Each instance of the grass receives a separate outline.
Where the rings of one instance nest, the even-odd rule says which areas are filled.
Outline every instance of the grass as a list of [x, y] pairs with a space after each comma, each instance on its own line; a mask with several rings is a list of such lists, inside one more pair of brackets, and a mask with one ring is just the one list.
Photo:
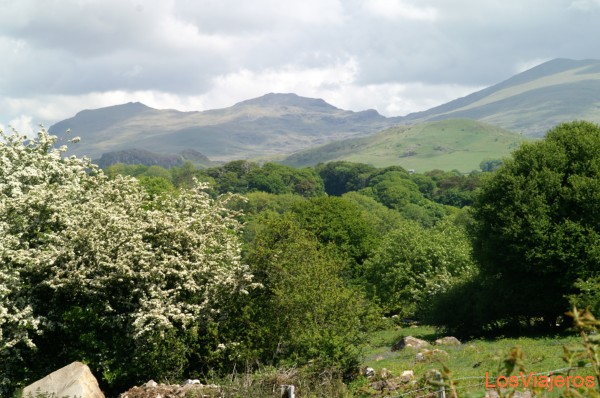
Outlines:
[[455, 169], [465, 173], [479, 169], [480, 162], [486, 159], [497, 159], [507, 156], [525, 140], [521, 135], [483, 123], [466, 119], [452, 119], [388, 129], [369, 137], [350, 139], [332, 143], [292, 155], [282, 162], [294, 166], [305, 166], [333, 160], [343, 160], [371, 164], [377, 167], [396, 165], [422, 172], [435, 169], [450, 170]]
[[[494, 381], [496, 376], [500, 374], [501, 365], [512, 347], [519, 347], [524, 353], [524, 362], [525, 374], [546, 372], [565, 368], [563, 346], [574, 347], [581, 345], [581, 338], [574, 332], [564, 334], [551, 334], [538, 336], [506, 337], [487, 340], [482, 339], [463, 341], [461, 346], [433, 346], [428, 349], [438, 348], [448, 352], [448, 358], [442, 362], [452, 371], [452, 378], [457, 381], [458, 397], [471, 393], [485, 393], [485, 379], [486, 371], [490, 376], [490, 382]], [[384, 368], [394, 376], [399, 376], [404, 370], [413, 370], [416, 378], [421, 378], [431, 369], [441, 370], [442, 363], [435, 360], [416, 362], [414, 357], [418, 351], [408, 347], [393, 353], [390, 348], [403, 337], [410, 336], [416, 337], [432, 343], [440, 336], [433, 327], [422, 326], [418, 327], [396, 327], [372, 333], [362, 366], [375, 368], [375, 374], [380, 374]], [[591, 368], [584, 368], [571, 373], [584, 376], [593, 374]], [[544, 391], [544, 397], [560, 397], [560, 391], [556, 389], [552, 392]]]

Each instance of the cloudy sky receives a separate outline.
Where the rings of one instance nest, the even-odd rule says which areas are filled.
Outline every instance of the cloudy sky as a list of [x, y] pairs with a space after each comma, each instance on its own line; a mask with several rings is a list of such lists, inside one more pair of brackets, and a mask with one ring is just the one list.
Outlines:
[[41, 123], [47, 126], [74, 115], [77, 111], [135, 101], [160, 109], [203, 110], [230, 106], [237, 102], [272, 92], [293, 92], [303, 96], [322, 98], [335, 106], [356, 111], [373, 108], [385, 115], [394, 116], [427, 109], [501, 81], [521, 71], [552, 58], [600, 59], [600, 0], [0, 0], [0, 127], [11, 125], [24, 132]]

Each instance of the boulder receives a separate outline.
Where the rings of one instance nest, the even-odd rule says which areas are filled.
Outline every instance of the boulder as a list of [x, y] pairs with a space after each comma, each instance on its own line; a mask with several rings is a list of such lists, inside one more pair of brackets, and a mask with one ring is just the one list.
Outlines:
[[456, 346], [460, 346], [461, 342], [455, 337], [451, 336], [447, 336], [436, 340], [435, 343], [437, 345]]
[[80, 362], [74, 362], [66, 366], [29, 385], [23, 391], [22, 398], [34, 397], [38, 394], [44, 394], [57, 397], [63, 397], [65, 396], [83, 398], [106, 398], [99, 387], [97, 380], [93, 375], [88, 366]]
[[418, 350], [425, 347], [429, 346], [430, 344], [426, 341], [410, 336], [408, 336], [404, 338], [404, 346], [406, 347], [410, 347], [414, 348]]

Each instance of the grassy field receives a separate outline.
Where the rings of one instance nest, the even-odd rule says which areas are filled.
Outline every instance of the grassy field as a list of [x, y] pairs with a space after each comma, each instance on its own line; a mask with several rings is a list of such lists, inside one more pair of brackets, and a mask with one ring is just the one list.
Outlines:
[[[452, 372], [452, 377], [457, 383], [457, 396], [482, 396], [485, 392], [485, 379], [486, 371], [490, 376], [490, 382], [495, 381], [495, 377], [500, 375], [503, 361], [513, 347], [519, 347], [524, 353], [525, 374], [547, 372], [565, 368], [566, 364], [562, 358], [564, 354], [563, 347], [573, 347], [581, 346], [581, 337], [574, 332], [562, 334], [512, 338], [499, 338], [491, 340], [481, 340], [463, 341], [461, 346], [433, 346], [427, 348], [431, 350], [435, 348], [447, 351], [448, 357], [440, 355], [438, 359], [431, 359], [424, 362], [415, 362], [415, 356], [418, 351], [409, 347], [392, 353], [391, 347], [403, 337], [410, 336], [416, 337], [432, 343], [441, 335], [436, 335], [435, 328], [424, 326], [420, 327], [397, 327], [376, 332], [371, 337], [363, 365], [374, 369], [377, 376], [384, 368], [394, 376], [399, 376], [405, 370], [413, 370], [417, 381], [430, 369], [441, 370], [443, 362]], [[364, 396], [375, 396], [375, 391], [371, 388], [365, 388], [370, 384], [363, 378], [363, 387], [356, 390], [364, 392]], [[559, 397], [562, 390], [554, 388], [551, 392], [545, 389], [540, 396]], [[592, 375], [592, 368], [583, 368], [571, 372], [572, 375]], [[402, 389], [389, 392], [392, 397], [408, 393], [411, 389]], [[412, 388], [419, 388], [425, 386], [422, 381]], [[412, 394], [403, 396], [417, 396]]]
[[343, 160], [371, 164], [377, 167], [397, 165], [420, 172], [430, 171], [434, 169], [451, 170], [455, 169], [465, 173], [479, 169], [480, 162], [486, 159], [497, 159], [507, 156], [525, 140], [523, 136], [484, 123], [465, 119], [454, 119], [408, 126], [391, 128], [371, 136], [335, 142], [292, 155], [282, 162], [294, 166], [305, 166], [333, 160]]

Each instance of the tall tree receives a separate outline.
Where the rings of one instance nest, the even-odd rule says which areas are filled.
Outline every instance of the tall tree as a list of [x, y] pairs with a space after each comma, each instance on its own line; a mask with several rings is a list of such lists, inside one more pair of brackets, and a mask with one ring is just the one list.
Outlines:
[[484, 185], [473, 207], [474, 222], [472, 231], [475, 255], [479, 262], [483, 277], [496, 281], [489, 284], [493, 291], [486, 292], [496, 317], [512, 318], [520, 316], [529, 317], [544, 317], [550, 324], [567, 306], [565, 296], [573, 291], [573, 285], [577, 278], [587, 278], [600, 273], [600, 126], [587, 122], [580, 121], [562, 124], [547, 133], [546, 138], [538, 142], [523, 144]]

